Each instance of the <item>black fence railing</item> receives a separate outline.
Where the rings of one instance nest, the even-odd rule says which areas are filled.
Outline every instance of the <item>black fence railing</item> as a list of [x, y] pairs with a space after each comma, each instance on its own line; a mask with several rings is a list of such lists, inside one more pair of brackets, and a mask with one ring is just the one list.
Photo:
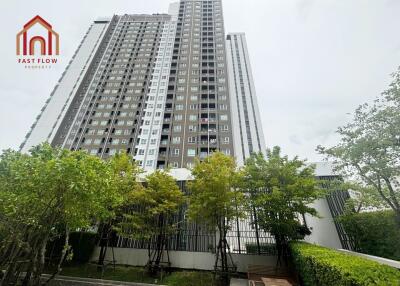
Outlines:
[[[231, 253], [243, 254], [276, 255], [275, 240], [270, 234], [262, 230], [257, 224], [256, 214], [254, 210], [248, 210], [248, 216], [244, 219], [236, 219], [231, 223], [231, 227], [227, 234], [227, 240], [230, 246]], [[173, 220], [177, 227], [173, 234], [169, 235], [167, 246], [168, 250], [177, 251], [204, 252], [215, 252], [217, 234], [214, 232], [187, 220], [185, 216], [186, 206], [181, 208], [178, 214], [174, 216]], [[333, 218], [343, 213], [344, 202], [349, 196], [347, 192], [340, 191], [331, 192], [326, 198]], [[115, 247], [144, 249], [148, 249], [148, 243], [144, 241], [116, 236], [114, 235], [109, 245]], [[339, 237], [344, 248], [348, 249], [352, 249], [352, 242], [349, 240], [340, 223], [335, 220], [335, 224]], [[184, 180], [177, 183], [185, 194], [187, 192]], [[339, 179], [333, 176], [331, 177], [319, 177], [320, 179], [329, 181]], [[150, 242], [152, 248], [153, 242]]]

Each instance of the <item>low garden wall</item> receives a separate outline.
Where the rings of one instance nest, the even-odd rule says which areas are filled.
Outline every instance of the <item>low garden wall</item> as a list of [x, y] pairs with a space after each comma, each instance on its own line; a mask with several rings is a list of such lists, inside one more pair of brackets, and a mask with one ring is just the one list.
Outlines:
[[[202, 270], [214, 270], [215, 254], [211, 253], [203, 252], [169, 251], [171, 266], [175, 268]], [[147, 262], [148, 258], [146, 249], [122, 248], [111, 248], [109, 247], [106, 254], [106, 260], [111, 261], [113, 260], [113, 251], [116, 264], [138, 266], [144, 266]], [[247, 254], [232, 254], [233, 260], [237, 266], [239, 272], [247, 272], [247, 268], [249, 264], [263, 265], [268, 266], [276, 266], [276, 256], [251, 255]], [[91, 260], [94, 261], [98, 260], [100, 248], [96, 247], [92, 256]]]

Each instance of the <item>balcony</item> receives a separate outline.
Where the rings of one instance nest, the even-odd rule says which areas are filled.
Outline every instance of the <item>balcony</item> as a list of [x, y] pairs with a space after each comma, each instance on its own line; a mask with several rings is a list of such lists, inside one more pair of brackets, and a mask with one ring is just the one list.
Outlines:
[[207, 157], [208, 156], [208, 152], [200, 152], [199, 156], [201, 160], [202, 159], [203, 159]]

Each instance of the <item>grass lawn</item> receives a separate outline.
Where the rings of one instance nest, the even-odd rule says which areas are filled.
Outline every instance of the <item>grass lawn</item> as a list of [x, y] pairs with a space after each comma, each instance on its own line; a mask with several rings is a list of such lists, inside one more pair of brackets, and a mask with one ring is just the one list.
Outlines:
[[64, 266], [61, 275], [77, 277], [82, 277], [112, 280], [133, 282], [137, 282], [157, 284], [162, 284], [170, 286], [213, 286], [213, 280], [212, 273], [204, 271], [176, 271], [163, 277], [162, 282], [160, 278], [149, 277], [143, 267], [121, 266], [122, 265], [116, 266], [115, 271], [111, 265], [105, 270], [103, 277], [101, 277], [101, 273], [97, 271], [96, 265], [82, 265]]

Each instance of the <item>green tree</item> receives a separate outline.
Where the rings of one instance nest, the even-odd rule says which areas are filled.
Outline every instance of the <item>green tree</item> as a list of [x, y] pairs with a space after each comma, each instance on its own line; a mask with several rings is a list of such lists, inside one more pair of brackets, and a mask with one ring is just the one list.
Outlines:
[[122, 221], [117, 224], [116, 229], [118, 233], [122, 236], [146, 241], [148, 246], [148, 266], [150, 271], [155, 274], [159, 270], [163, 257], [163, 253], [167, 248], [167, 238], [175, 231], [176, 227], [174, 220], [174, 216], [177, 212], [184, 202], [184, 196], [182, 192], [179, 188], [174, 178], [165, 171], [161, 170], [158, 170], [146, 176], [145, 185], [131, 194], [128, 204], [129, 206], [125, 211], [123, 215]]
[[106, 256], [108, 245], [114, 231], [113, 226], [123, 214], [130, 203], [134, 200], [135, 192], [140, 191], [143, 187], [141, 182], [138, 180], [143, 171], [134, 161], [132, 157], [125, 153], [118, 153], [106, 161], [109, 167], [113, 177], [113, 187], [117, 189], [120, 195], [120, 200], [113, 211], [115, 212], [115, 216], [109, 217], [105, 220], [100, 222], [99, 227], [100, 242], [99, 243], [100, 249], [98, 263], [99, 266], [103, 265]]
[[71, 230], [88, 227], [97, 221], [105, 219], [113, 215], [113, 210], [122, 200], [119, 192], [113, 183], [113, 175], [107, 163], [98, 158], [81, 151], [70, 151], [58, 148], [53, 148], [47, 144], [42, 144], [32, 149], [29, 154], [23, 154], [10, 150], [4, 151], [0, 157], [0, 228], [3, 238], [0, 248], [0, 267], [6, 270], [2, 280], [2, 285], [15, 284], [21, 272], [27, 270], [23, 283], [27, 285], [41, 285], [40, 277], [44, 267], [46, 247], [49, 242], [61, 236], [65, 236], [65, 245], [57, 268], [59, 272], [61, 264], [69, 250], [68, 237]]
[[246, 192], [250, 194], [250, 203], [255, 209], [258, 225], [265, 231], [271, 233], [275, 238], [278, 255], [278, 263], [282, 257], [286, 259], [288, 252], [288, 241], [295, 239], [301, 239], [310, 232], [306, 226], [301, 225], [300, 220], [306, 214], [317, 216], [317, 211], [309, 205], [322, 196], [322, 192], [316, 179], [314, 173], [314, 167], [305, 164], [305, 161], [300, 160], [296, 157], [291, 160], [286, 156], [281, 156], [281, 152], [279, 147], [274, 147], [272, 151], [268, 149], [266, 158], [261, 154], [254, 154], [248, 159], [242, 172], [242, 187]]
[[218, 230], [218, 243], [216, 251], [215, 270], [220, 268], [221, 272], [221, 282], [227, 285], [229, 278], [228, 274], [230, 269], [229, 263], [233, 264], [233, 261], [228, 261], [227, 249], [229, 252], [229, 246], [226, 237], [227, 233], [234, 218], [243, 216], [242, 206], [244, 201], [244, 194], [236, 187], [238, 180], [238, 176], [234, 159], [219, 152], [215, 152], [200, 163], [198, 159], [192, 171], [194, 179], [188, 183], [190, 193], [189, 198], [189, 202], [188, 215], [191, 220], [209, 227], [213, 231]]
[[338, 182], [336, 189], [343, 191], [347, 191], [351, 192], [351, 197], [346, 200], [344, 208], [344, 211], [346, 214], [357, 213], [361, 212], [364, 208], [365, 209], [369, 207], [380, 208], [386, 207], [382, 199], [373, 187], [354, 181], [347, 181], [345, 182]]
[[400, 69], [393, 76], [393, 81], [387, 90], [371, 104], [363, 104], [356, 109], [354, 116], [353, 121], [344, 126], [338, 128], [337, 132], [341, 137], [340, 142], [335, 146], [327, 148], [327, 147], [318, 146], [317, 150], [321, 153], [334, 160], [338, 170], [340, 170], [345, 174], [360, 181], [367, 187], [372, 188], [381, 199], [382, 203], [393, 210], [396, 215], [396, 221], [400, 228], [400, 188], [396, 188], [396, 184], [400, 177]]

